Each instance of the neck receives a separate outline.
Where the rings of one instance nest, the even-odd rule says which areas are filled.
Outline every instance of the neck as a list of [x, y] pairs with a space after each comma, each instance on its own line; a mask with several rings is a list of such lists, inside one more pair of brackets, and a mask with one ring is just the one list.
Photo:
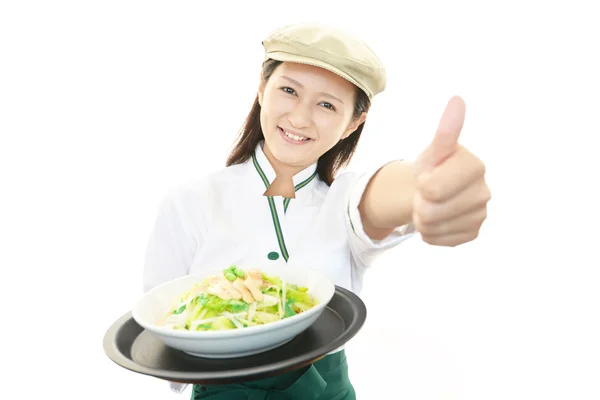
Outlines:
[[276, 177], [264, 194], [266, 196], [281, 196], [287, 198], [295, 198], [295, 190], [293, 180], [294, 175], [301, 171], [304, 167], [296, 167], [287, 165], [276, 159], [270, 151], [265, 142], [263, 149], [263, 151], [266, 157], [275, 171]]

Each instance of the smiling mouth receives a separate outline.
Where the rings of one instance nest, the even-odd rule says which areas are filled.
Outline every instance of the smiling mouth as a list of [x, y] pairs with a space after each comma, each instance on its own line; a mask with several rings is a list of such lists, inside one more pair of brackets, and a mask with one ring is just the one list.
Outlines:
[[298, 143], [311, 141], [313, 139], [298, 134], [296, 133], [290, 132], [280, 127], [278, 127], [278, 128], [283, 135], [287, 138], [293, 141]]

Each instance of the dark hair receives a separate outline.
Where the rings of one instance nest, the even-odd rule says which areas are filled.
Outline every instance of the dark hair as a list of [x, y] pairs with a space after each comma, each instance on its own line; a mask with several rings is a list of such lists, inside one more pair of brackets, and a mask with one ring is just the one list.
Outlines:
[[[364, 127], [364, 122], [358, 126], [356, 130], [347, 137], [339, 142], [328, 151], [320, 157], [317, 163], [317, 171], [320, 179], [328, 185], [331, 185], [338, 170], [348, 164], [355, 151], [357, 145]], [[251, 156], [259, 142], [264, 139], [260, 121], [261, 108], [257, 96], [241, 130], [240, 131], [234, 147], [228, 157], [226, 165], [229, 166], [246, 162]], [[357, 93], [353, 118], [358, 118], [363, 112], [367, 112], [370, 106], [370, 100], [366, 94], [362, 90], [357, 87]], [[262, 78], [266, 83], [274, 71], [282, 62], [270, 59], [264, 62], [262, 68]]]

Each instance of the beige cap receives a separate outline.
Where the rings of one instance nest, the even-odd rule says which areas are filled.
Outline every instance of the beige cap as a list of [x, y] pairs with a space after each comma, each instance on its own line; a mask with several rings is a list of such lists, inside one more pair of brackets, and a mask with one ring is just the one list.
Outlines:
[[273, 59], [281, 61], [294, 62], [312, 65], [326, 69], [339, 75], [359, 87], [371, 98], [385, 89], [387, 79], [385, 69], [381, 61], [365, 43], [340, 29], [314, 22], [309, 22], [284, 26], [271, 33], [262, 43], [265, 49], [265, 59]]

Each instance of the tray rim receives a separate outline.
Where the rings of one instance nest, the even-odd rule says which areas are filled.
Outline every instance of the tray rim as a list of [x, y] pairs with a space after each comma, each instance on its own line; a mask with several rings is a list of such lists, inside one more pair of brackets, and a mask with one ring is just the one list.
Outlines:
[[[354, 316], [341, 335], [326, 345], [306, 353], [289, 358], [284, 361], [275, 361], [268, 364], [249, 368], [212, 372], [172, 371], [159, 370], [139, 364], [129, 358], [119, 350], [116, 341], [119, 330], [130, 320], [139, 327], [141, 331], [137, 336], [147, 331], [133, 319], [131, 310], [119, 317], [109, 328], [106, 332], [103, 339], [103, 347], [106, 356], [117, 365], [133, 372], [173, 382], [193, 384], [199, 383], [204, 384], [214, 384], [237, 383], [244, 381], [259, 379], [303, 368], [323, 358], [329, 353], [350, 341], [360, 330], [366, 322], [367, 310], [365, 303], [358, 295], [343, 287], [336, 285], [334, 295], [325, 308], [334, 313], [343, 320], [339, 313], [329, 306], [336, 296], [345, 298], [354, 309], [358, 309]], [[232, 359], [225, 358], [218, 360], [225, 362]], [[183, 353], [185, 356], [199, 358], [194, 356]]]

